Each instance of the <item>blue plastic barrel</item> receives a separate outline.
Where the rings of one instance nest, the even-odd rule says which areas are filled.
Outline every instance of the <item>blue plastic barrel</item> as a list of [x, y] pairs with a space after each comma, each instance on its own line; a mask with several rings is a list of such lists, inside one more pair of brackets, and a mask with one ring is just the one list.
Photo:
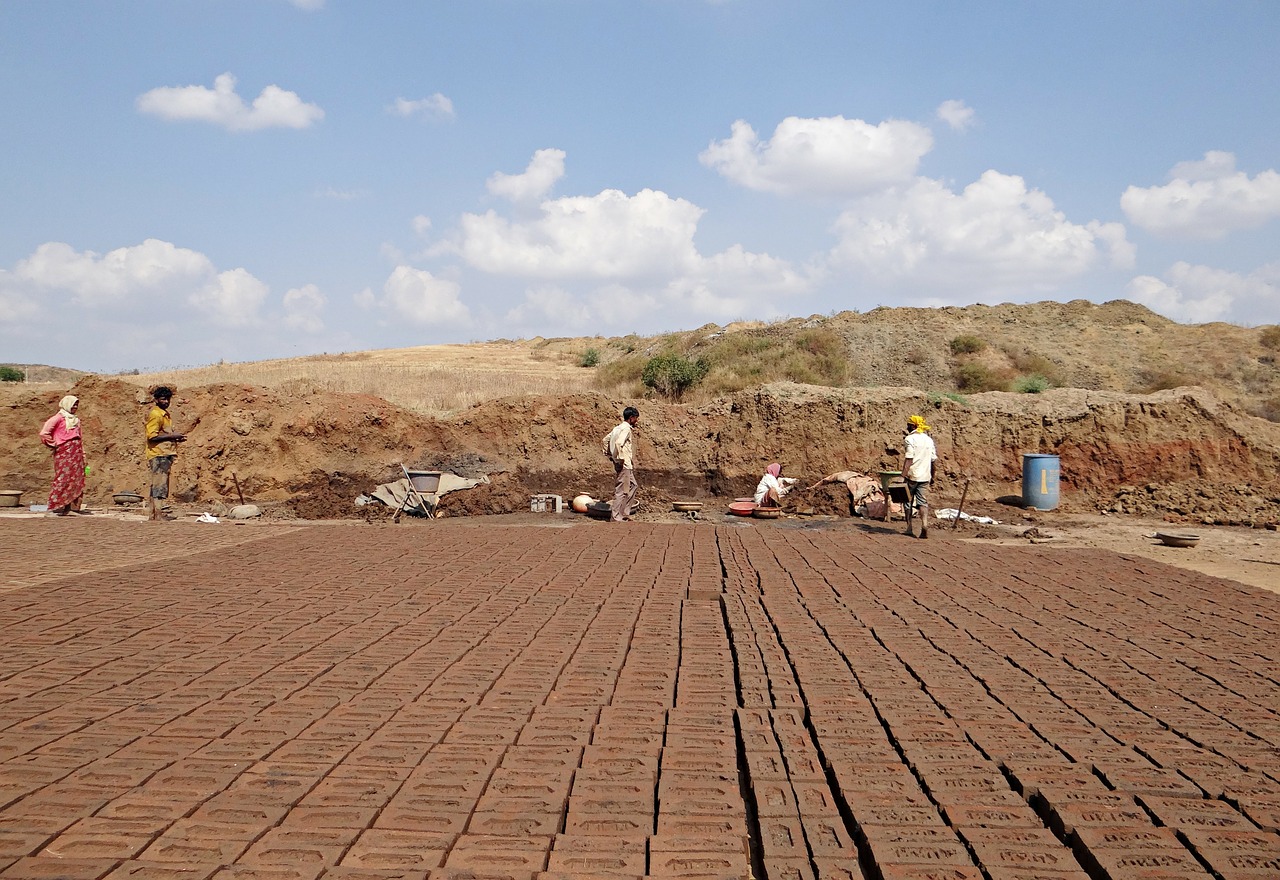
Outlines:
[[1022, 500], [1024, 507], [1047, 511], [1055, 509], [1059, 502], [1059, 456], [1050, 454], [1023, 454]]

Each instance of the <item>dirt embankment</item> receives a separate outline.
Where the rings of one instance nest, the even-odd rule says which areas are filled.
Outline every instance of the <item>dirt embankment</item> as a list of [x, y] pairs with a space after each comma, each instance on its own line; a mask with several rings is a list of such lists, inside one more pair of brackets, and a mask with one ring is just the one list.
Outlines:
[[[1060, 455], [1062, 509], [1085, 512], [1101, 510], [1223, 523], [1256, 524], [1280, 520], [1280, 425], [1248, 416], [1199, 389], [1184, 388], [1147, 395], [1061, 390], [1038, 395], [991, 393], [970, 396], [964, 403], [906, 388], [836, 389], [778, 383], [697, 407], [642, 401], [638, 451], [641, 483], [650, 501], [749, 494], [768, 462], [779, 461], [805, 484], [847, 468], [871, 472], [898, 467], [906, 415], [922, 412], [933, 427], [941, 458], [937, 488], [955, 496], [966, 479], [974, 502], [1019, 493], [1022, 452]], [[292, 397], [245, 384], [180, 388], [172, 408], [176, 429], [190, 432], [174, 473], [174, 496], [188, 503], [247, 500], [286, 505], [297, 515], [314, 518], [368, 516], [352, 503], [356, 495], [400, 476], [400, 464], [491, 476], [491, 485], [445, 497], [445, 512], [469, 515], [518, 511], [537, 493], [611, 495], [612, 471], [600, 452], [600, 440], [626, 402], [595, 394], [507, 399], [480, 404], [444, 421], [418, 416], [372, 396], [316, 392]], [[102, 503], [116, 490], [142, 490], [147, 482], [140, 431], [149, 402], [136, 386], [90, 375], [70, 389], [82, 400], [91, 502]], [[42, 501], [52, 470], [36, 434], [63, 392], [44, 392], [15, 399], [0, 411], [0, 488], [25, 490], [24, 504]], [[848, 512], [839, 491], [816, 490], [810, 495], [825, 512]]]

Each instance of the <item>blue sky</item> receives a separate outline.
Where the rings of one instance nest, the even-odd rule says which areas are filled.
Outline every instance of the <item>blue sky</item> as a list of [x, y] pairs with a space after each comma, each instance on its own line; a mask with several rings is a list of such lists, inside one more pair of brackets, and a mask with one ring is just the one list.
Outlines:
[[365, 0], [0, 0], [0, 359], [111, 372], [496, 338], [642, 333], [881, 306], [1131, 299], [1182, 322], [1280, 323], [1280, 9], [1276, 2], [855, 2], [851, 0]]

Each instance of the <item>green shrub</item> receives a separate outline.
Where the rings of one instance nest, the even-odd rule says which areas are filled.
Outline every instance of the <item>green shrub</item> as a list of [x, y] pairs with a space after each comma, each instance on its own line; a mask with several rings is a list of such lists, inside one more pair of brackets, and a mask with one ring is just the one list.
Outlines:
[[645, 365], [641, 375], [641, 380], [644, 385], [673, 400], [680, 400], [686, 391], [702, 379], [708, 372], [709, 366], [704, 359], [691, 360], [676, 354], [666, 354], [651, 358]]
[[1051, 383], [1045, 376], [1036, 374], [1022, 376], [1015, 380], [1013, 384], [1013, 390], [1019, 393], [1030, 393], [1032, 394], [1041, 393], [1052, 387]]
[[954, 375], [957, 386], [960, 391], [976, 392], [993, 391], [1003, 391], [1008, 389], [1008, 379], [983, 364], [975, 362], [970, 362], [959, 365], [954, 371]]
[[965, 334], [953, 338], [950, 342], [950, 348], [953, 355], [971, 354], [975, 354], [984, 350], [987, 346], [986, 342], [976, 336]]
[[582, 354], [579, 362], [582, 367], [587, 368], [594, 367], [598, 365], [600, 361], [600, 354], [599, 350], [593, 347], [588, 349]]
[[944, 392], [930, 391], [927, 395], [928, 402], [932, 405], [938, 406], [944, 398], [959, 404], [964, 407], [968, 407], [968, 401], [965, 396], [956, 392]]
[[0, 366], [0, 381], [7, 382], [21, 382], [25, 380], [25, 372], [15, 367], [7, 366]]

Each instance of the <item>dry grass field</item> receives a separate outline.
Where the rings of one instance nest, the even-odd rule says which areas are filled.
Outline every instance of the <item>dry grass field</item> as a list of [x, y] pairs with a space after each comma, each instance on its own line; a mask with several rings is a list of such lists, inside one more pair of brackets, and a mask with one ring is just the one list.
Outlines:
[[[670, 356], [699, 365], [700, 379], [678, 400], [695, 405], [777, 381], [841, 388], [909, 387], [946, 397], [992, 391], [1037, 392], [1056, 387], [1141, 394], [1196, 384], [1251, 414], [1280, 422], [1280, 326], [1181, 325], [1124, 300], [1100, 304], [1080, 301], [933, 309], [891, 308], [764, 322], [740, 322], [654, 336], [543, 338], [401, 348], [242, 363], [223, 363], [197, 368], [118, 377], [144, 387], [163, 382], [187, 388], [222, 383], [254, 385], [285, 394], [325, 391], [374, 395], [423, 416], [446, 417], [480, 403], [508, 396], [555, 396], [594, 390], [616, 397], [640, 398], [656, 396], [642, 381], [644, 369], [654, 356]], [[70, 387], [81, 373], [55, 367], [27, 367], [31, 384], [45, 388]], [[0, 389], [0, 403], [13, 395]]]

